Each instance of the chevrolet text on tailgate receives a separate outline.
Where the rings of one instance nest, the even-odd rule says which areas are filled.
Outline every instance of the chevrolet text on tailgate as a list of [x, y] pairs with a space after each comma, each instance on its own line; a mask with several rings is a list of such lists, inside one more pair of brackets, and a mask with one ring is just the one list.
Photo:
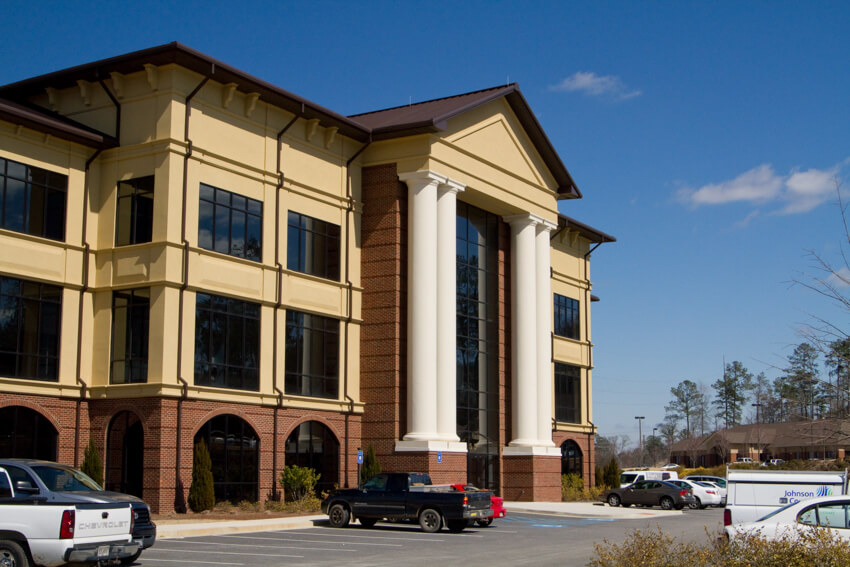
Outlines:
[[422, 473], [383, 473], [373, 477], [363, 484], [362, 488], [337, 490], [329, 495], [322, 503], [322, 512], [328, 514], [331, 526], [346, 527], [354, 517], [365, 527], [372, 527], [379, 520], [416, 520], [424, 531], [431, 533], [439, 531], [444, 524], [450, 531], [460, 532], [473, 522], [490, 518], [493, 513], [491, 509], [491, 493], [487, 491], [458, 492], [449, 485], [433, 486], [429, 475]]
[[132, 540], [133, 515], [130, 504], [118, 502], [102, 503], [47, 502], [44, 497], [32, 495], [24, 491], [19, 491], [4, 468], [0, 467], [0, 564], [4, 567], [28, 567], [32, 565], [51, 567], [72, 563], [96, 564], [100, 562], [119, 560], [134, 556], [139, 551], [139, 544]]

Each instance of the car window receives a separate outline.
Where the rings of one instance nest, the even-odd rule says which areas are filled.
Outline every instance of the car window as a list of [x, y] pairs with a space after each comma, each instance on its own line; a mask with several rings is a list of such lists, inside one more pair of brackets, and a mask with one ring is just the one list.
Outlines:
[[831, 503], [818, 506], [818, 525], [825, 527], [847, 529], [848, 505], [844, 503]]
[[[19, 482], [23, 483], [26, 486], [34, 488], [38, 486], [34, 479], [30, 476], [28, 472], [21, 468], [15, 466], [7, 465], [5, 467], [13, 486], [17, 487]], [[15, 489], [15, 498], [26, 498], [30, 496], [30, 494]]]
[[805, 525], [816, 526], [817, 524], [817, 506], [812, 506], [803, 511], [798, 517], [798, 522]]
[[621, 484], [629, 484], [634, 483], [637, 479], [638, 475], [636, 474], [627, 474], [623, 473], [625, 474], [621, 474], [620, 480]]
[[648, 487], [648, 488], [653, 489], [661, 488], [662, 486], [663, 485], [659, 482], [655, 481], [656, 482], [651, 482]]
[[389, 478], [387, 485], [387, 490], [391, 492], [403, 492], [406, 488], [405, 484], [406, 478], [400, 475], [398, 476], [394, 476]]
[[367, 490], [380, 490], [382, 491], [386, 489], [387, 482], [388, 478], [387, 475], [376, 475], [364, 484], [363, 488]]
[[80, 471], [67, 467], [47, 465], [38, 465], [32, 467], [33, 471], [37, 474], [44, 484], [52, 491], [100, 491], [101, 487], [89, 477]]
[[12, 498], [11, 482], [5, 470], [0, 467], [0, 498]]

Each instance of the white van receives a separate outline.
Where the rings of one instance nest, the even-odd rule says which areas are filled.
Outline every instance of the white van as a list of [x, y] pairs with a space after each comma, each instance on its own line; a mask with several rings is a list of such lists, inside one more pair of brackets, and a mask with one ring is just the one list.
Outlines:
[[664, 481], [673, 479], [674, 480], [678, 479], [678, 475], [676, 471], [666, 470], [626, 470], [620, 474], [620, 488], [623, 488], [635, 482], [642, 480], [655, 480]]
[[754, 521], [783, 506], [814, 497], [847, 494], [848, 471], [798, 471], [776, 470], [741, 470], [727, 467], [727, 500], [724, 515], [724, 526]]

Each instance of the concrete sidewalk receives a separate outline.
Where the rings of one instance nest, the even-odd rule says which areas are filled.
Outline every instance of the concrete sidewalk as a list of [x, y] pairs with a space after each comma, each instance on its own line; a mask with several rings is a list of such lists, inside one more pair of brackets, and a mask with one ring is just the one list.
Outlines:
[[[186, 537], [309, 528], [327, 523], [327, 516], [323, 514], [252, 520], [207, 520], [192, 521], [167, 519], [157, 521], [157, 539], [170, 539]], [[508, 510], [508, 514], [521, 512], [585, 518], [642, 519], [666, 516], [683, 513], [680, 511], [665, 511], [661, 509], [612, 507], [600, 502], [505, 502], [504, 506]]]

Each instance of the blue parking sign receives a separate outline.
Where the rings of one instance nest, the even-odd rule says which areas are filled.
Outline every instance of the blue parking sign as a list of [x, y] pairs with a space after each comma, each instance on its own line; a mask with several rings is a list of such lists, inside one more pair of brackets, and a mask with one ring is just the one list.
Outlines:
[[358, 450], [357, 453], [357, 464], [363, 464], [363, 452], [362, 450]]
[[442, 451], [438, 451], [437, 456], [437, 461], [438, 463], [442, 463]]

